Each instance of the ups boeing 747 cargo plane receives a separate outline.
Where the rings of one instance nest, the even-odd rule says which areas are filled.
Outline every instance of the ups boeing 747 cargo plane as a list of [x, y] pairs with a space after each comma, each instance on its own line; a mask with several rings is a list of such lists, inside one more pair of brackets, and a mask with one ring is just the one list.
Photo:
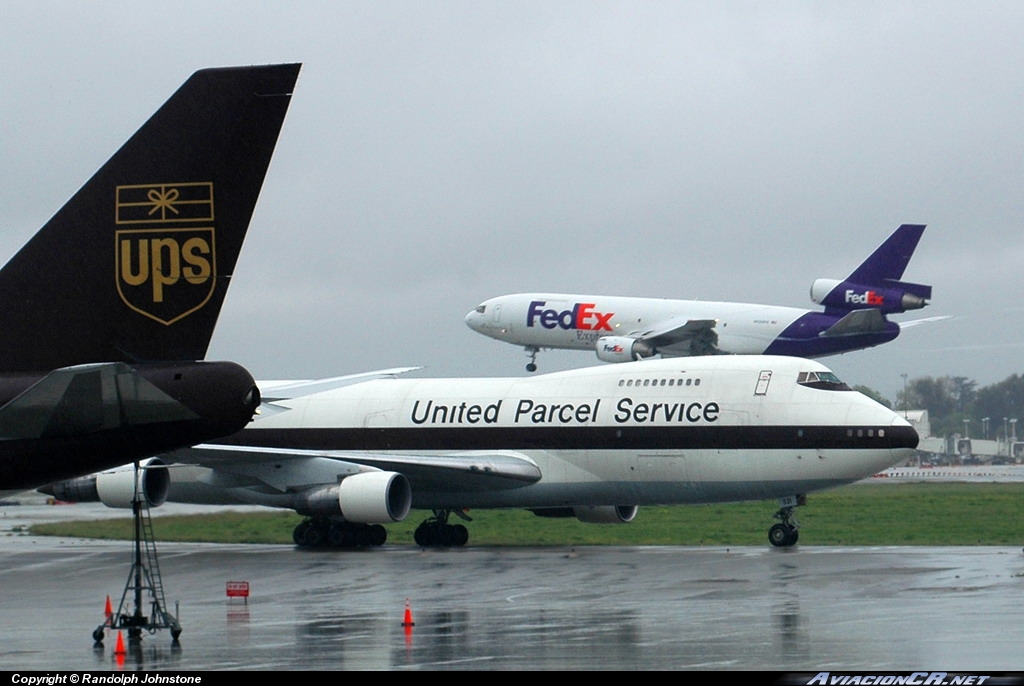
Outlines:
[[[669, 359], [587, 368], [522, 378], [398, 379], [402, 369], [330, 381], [339, 388], [265, 386], [261, 415], [249, 427], [231, 437], [163, 455], [146, 469], [143, 489], [151, 505], [167, 501], [215, 504], [249, 503], [291, 509], [308, 517], [293, 532], [298, 546], [380, 545], [387, 536], [382, 524], [404, 519], [413, 506], [435, 512], [416, 532], [415, 541], [423, 546], [465, 544], [469, 534], [464, 525], [448, 523], [451, 514], [464, 517], [465, 508], [526, 508], [539, 515], [575, 517], [586, 522], [630, 522], [640, 506], [779, 499], [778, 522], [768, 532], [772, 545], [796, 544], [799, 529], [791, 513], [807, 493], [858, 481], [910, 457], [919, 437], [902, 417], [850, 388], [818, 362], [782, 356], [719, 356]], [[122, 469], [54, 485], [46, 490], [66, 500], [95, 500], [125, 507], [134, 486], [134, 473]]]

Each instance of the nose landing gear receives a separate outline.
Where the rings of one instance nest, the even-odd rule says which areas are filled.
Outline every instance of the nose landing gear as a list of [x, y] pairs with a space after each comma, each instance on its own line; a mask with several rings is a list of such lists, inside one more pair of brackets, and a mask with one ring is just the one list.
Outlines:
[[525, 350], [530, 357], [530, 362], [526, 366], [526, 370], [532, 373], [537, 370], [536, 357], [540, 349], [535, 346], [525, 346]]
[[799, 524], [792, 515], [795, 507], [806, 504], [806, 495], [780, 497], [780, 509], [772, 516], [780, 522], [773, 525], [768, 531], [768, 540], [775, 547], [791, 547], [797, 543], [799, 536]]

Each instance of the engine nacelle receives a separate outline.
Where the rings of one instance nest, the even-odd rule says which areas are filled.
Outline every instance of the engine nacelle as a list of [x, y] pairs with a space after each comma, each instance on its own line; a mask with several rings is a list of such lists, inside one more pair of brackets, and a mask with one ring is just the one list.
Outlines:
[[640, 358], [650, 357], [658, 353], [656, 349], [650, 342], [623, 336], [609, 336], [598, 338], [595, 349], [597, 356], [601, 361], [614, 363], [635, 361]]
[[400, 473], [381, 471], [357, 473], [344, 478], [339, 484], [314, 488], [300, 495], [295, 506], [297, 513], [308, 516], [332, 516], [341, 515], [347, 522], [371, 524], [402, 521], [408, 514], [411, 508], [412, 492], [408, 479]]
[[578, 506], [574, 507], [540, 508], [530, 510], [537, 516], [551, 518], [575, 518], [582, 522], [591, 523], [628, 523], [634, 519], [638, 511], [638, 506]]
[[636, 517], [638, 510], [638, 506], [623, 506], [586, 506], [573, 508], [576, 517], [580, 522], [595, 523], [629, 523]]
[[826, 297], [842, 283], [842, 281], [833, 279], [817, 279], [812, 284], [810, 291], [811, 300], [816, 304], [822, 304]]
[[52, 484], [48, 489], [39, 489], [52, 495], [59, 500], [70, 502], [101, 502], [108, 507], [117, 508], [131, 508], [136, 492], [140, 494], [144, 503], [149, 507], [158, 507], [167, 501], [171, 477], [160, 458], [151, 458], [140, 462], [137, 484], [134, 465], [126, 465], [113, 470]]
[[826, 307], [848, 310], [871, 308], [878, 309], [885, 313], [899, 313], [925, 307], [931, 297], [931, 286], [898, 281], [888, 281], [885, 286], [867, 286], [831, 279], [817, 279], [812, 284], [810, 293], [812, 301]]

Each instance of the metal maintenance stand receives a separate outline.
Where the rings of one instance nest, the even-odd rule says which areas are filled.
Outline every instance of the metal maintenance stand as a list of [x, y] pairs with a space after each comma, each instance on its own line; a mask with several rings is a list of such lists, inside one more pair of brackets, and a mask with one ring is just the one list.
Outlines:
[[[143, 629], [152, 634], [161, 629], [169, 629], [175, 643], [183, 630], [177, 618], [167, 611], [149, 510], [140, 499], [138, 486], [132, 502], [134, 529], [134, 560], [117, 611], [95, 629], [92, 635], [96, 643], [102, 643], [106, 628], [113, 631], [127, 630], [129, 641], [141, 641]], [[143, 610], [143, 592], [148, 592], [150, 609], [148, 617]], [[134, 612], [128, 613], [129, 597], [134, 598]], [[135, 462], [136, 484], [139, 483], [139, 463]]]

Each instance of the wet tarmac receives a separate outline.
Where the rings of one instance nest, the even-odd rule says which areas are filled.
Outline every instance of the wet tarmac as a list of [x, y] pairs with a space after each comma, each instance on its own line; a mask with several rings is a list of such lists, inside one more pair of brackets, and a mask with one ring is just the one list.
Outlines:
[[[160, 544], [160, 568], [170, 612], [176, 611], [184, 630], [176, 646], [166, 630], [148, 634], [120, 660], [114, 654], [114, 636], [95, 647], [90, 634], [102, 621], [107, 594], [117, 606], [131, 565], [130, 544], [27, 536], [20, 520], [69, 516], [58, 508], [4, 508], [0, 552], [0, 664], [11, 670], [274, 670], [517, 669], [628, 670], [670, 669], [807, 671], [834, 670], [1024, 670], [1024, 556], [1020, 547], [836, 548], [581, 547], [421, 549], [411, 545], [352, 552], [309, 552], [286, 546], [250, 545]], [[249, 581], [249, 602], [225, 597], [227, 581]], [[407, 600], [415, 627], [403, 627]]]

